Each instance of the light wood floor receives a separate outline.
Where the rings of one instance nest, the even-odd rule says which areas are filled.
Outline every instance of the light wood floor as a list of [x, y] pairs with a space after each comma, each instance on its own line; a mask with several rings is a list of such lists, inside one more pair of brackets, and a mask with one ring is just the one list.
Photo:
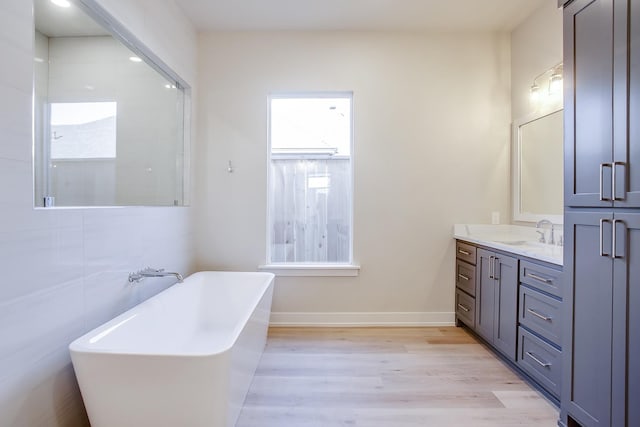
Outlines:
[[530, 387], [490, 352], [460, 327], [440, 328], [270, 328], [267, 346], [258, 368], [236, 427], [294, 427], [331, 426], [402, 427], [423, 426], [440, 427], [453, 426], [476, 427], [516, 426], [555, 427], [558, 417], [557, 409]]

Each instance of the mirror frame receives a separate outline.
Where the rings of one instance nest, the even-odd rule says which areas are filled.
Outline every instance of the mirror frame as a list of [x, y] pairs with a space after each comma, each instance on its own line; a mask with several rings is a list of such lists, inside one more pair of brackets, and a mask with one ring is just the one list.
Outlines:
[[[32, 197], [35, 209], [66, 209], [89, 208], [102, 208], [149, 207], [190, 207], [190, 192], [191, 184], [190, 180], [191, 154], [192, 98], [191, 87], [187, 82], [109, 12], [95, 0], [68, 0], [75, 6], [79, 8], [114, 37], [151, 67], [168, 80], [175, 81], [184, 92], [183, 121], [183, 129], [182, 188], [182, 204], [176, 205], [117, 205], [95, 206], [62, 206], [46, 207], [36, 205], [35, 194], [36, 179], [35, 172], [36, 165], [35, 156], [35, 130], [32, 130]], [[35, 32], [35, 16], [32, 26]], [[33, 89], [35, 94], [35, 83]]]
[[[521, 135], [520, 128], [524, 125], [533, 121], [538, 120], [564, 110], [561, 108], [557, 108], [550, 111], [546, 111], [542, 113], [537, 112], [516, 120], [512, 123], [512, 162], [511, 175], [512, 197], [512, 211], [513, 221], [522, 222], [537, 222], [543, 219], [547, 219], [556, 224], [563, 224], [563, 215], [539, 214], [526, 213], [521, 211], [521, 178], [520, 174], [521, 168]], [[563, 162], [562, 158], [558, 161]]]

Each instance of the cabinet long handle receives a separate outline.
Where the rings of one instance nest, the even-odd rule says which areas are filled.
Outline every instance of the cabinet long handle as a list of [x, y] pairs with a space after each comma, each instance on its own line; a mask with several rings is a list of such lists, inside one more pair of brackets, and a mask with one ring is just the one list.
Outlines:
[[611, 220], [607, 219], [600, 219], [599, 224], [600, 222], [600, 229], [599, 244], [600, 256], [607, 257], [611, 256], [611, 254], [606, 253], [605, 254], [603, 245], [604, 235], [604, 224], [607, 223], [611, 223]]
[[551, 321], [553, 317], [549, 317], [539, 313], [532, 309], [527, 309], [527, 312], [545, 321]]
[[552, 281], [551, 279], [544, 278], [533, 273], [531, 273], [527, 272], [525, 276], [530, 277], [541, 282], [549, 284], [553, 282]]
[[494, 256], [490, 256], [489, 261], [489, 277], [490, 279], [494, 279]]
[[499, 274], [500, 270], [500, 260], [498, 257], [494, 257], [494, 273], [493, 275], [495, 280], [499, 280], [500, 278]]
[[626, 225], [624, 221], [618, 219], [614, 219], [612, 223], [612, 255], [611, 253], [612, 258], [616, 259], [617, 258], [624, 258], [624, 255], [618, 255], [617, 252], [617, 224], [620, 223], [624, 225]]
[[460, 249], [458, 249], [458, 253], [469, 256], [470, 254], [471, 256], [471, 253], [467, 251]]
[[530, 352], [526, 352], [527, 355], [541, 366], [546, 368], [551, 366], [551, 363], [547, 362], [544, 361], [538, 358], [537, 356]]
[[[604, 167], [611, 168], [613, 168], [613, 163], [601, 163], [600, 166], [599, 187], [599, 197], [600, 201], [611, 201], [611, 199], [609, 198], [605, 198], [603, 194]], [[612, 185], [612, 190], [613, 188], [613, 183]]]
[[459, 273], [458, 276], [461, 279], [466, 280], [464, 281], [469, 281], [470, 279], [470, 278], [464, 275]]
[[470, 312], [470, 309], [467, 307], [461, 304], [457, 304], [457, 307], [461, 309], [466, 312]]
[[[616, 195], [617, 187], [616, 189], [617, 184], [616, 183], [617, 179], [616, 178], [616, 174], [617, 166], [623, 166], [627, 167], [625, 162], [614, 162], [610, 165], [612, 165], [612, 200], [615, 201], [624, 200], [625, 198], [624, 196], [621, 198], [617, 198]], [[624, 195], [625, 194], [627, 192], [623, 192]]]

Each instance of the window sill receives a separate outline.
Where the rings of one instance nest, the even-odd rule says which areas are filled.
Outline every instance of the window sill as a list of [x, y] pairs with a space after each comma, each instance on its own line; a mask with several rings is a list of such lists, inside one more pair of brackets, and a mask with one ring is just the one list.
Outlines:
[[277, 276], [308, 277], [354, 277], [359, 275], [360, 266], [352, 264], [267, 264], [258, 266], [258, 270], [272, 272]]

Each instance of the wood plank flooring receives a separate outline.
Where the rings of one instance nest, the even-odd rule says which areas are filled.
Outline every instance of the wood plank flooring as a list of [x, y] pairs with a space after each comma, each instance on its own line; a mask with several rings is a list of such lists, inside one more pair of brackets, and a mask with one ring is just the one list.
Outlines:
[[454, 426], [477, 427], [515, 426], [556, 427], [558, 410], [462, 328], [441, 327], [437, 328], [271, 328], [265, 350], [238, 421], [236, 427], [315, 427], [346, 426], [373, 427]]

